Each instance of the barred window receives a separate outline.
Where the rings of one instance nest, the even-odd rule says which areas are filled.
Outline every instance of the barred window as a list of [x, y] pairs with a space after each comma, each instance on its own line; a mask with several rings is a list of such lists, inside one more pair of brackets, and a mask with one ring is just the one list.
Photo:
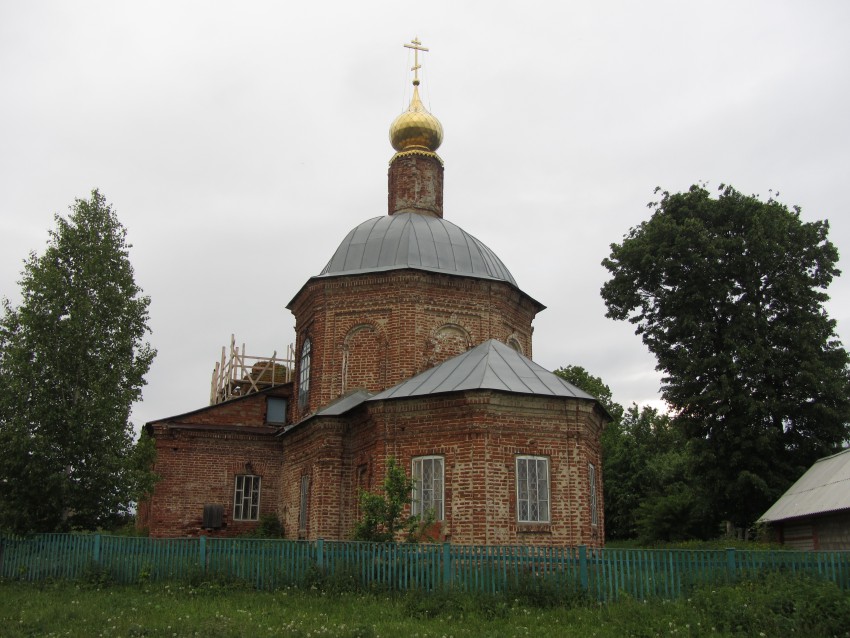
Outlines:
[[253, 475], [237, 475], [235, 482], [233, 520], [258, 520], [259, 516], [261, 476]]
[[598, 525], [597, 489], [595, 466], [591, 463], [588, 464], [590, 503], [591, 523], [594, 527]]
[[549, 491], [548, 458], [532, 456], [517, 456], [516, 461], [517, 503], [517, 518], [519, 522], [549, 523]]
[[310, 386], [311, 350], [311, 340], [307, 337], [302, 346], [300, 360], [298, 395], [298, 405], [300, 409], [305, 408], [308, 403]]
[[430, 511], [433, 512], [435, 520], [440, 521], [444, 519], [444, 461], [442, 456], [425, 456], [412, 458], [412, 477], [414, 481], [414, 485], [411, 510], [413, 515], [423, 515]]

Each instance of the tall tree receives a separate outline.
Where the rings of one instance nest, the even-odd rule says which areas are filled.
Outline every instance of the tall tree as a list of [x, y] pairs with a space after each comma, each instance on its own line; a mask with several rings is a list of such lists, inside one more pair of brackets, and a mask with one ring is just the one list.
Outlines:
[[651, 218], [629, 232], [620, 244], [611, 244], [611, 255], [602, 262], [613, 276], [600, 290], [611, 318], [630, 321], [658, 362], [657, 368], [663, 372], [662, 394], [691, 439], [700, 480], [712, 497], [714, 516], [745, 526], [755, 520], [802, 471], [818, 457], [835, 451], [847, 437], [850, 418], [850, 383], [847, 354], [835, 336], [835, 323], [824, 310], [825, 290], [838, 274], [836, 248], [829, 242], [827, 221], [802, 222], [799, 207], [791, 209], [775, 200], [742, 195], [732, 187], [721, 186], [719, 196], [713, 199], [704, 187], [694, 185], [684, 194], [663, 192]]
[[[140, 398], [145, 376], [156, 353], [143, 339], [147, 331], [149, 299], [136, 284], [128, 254], [127, 233], [102, 195], [95, 189], [90, 200], [76, 200], [67, 219], [56, 215], [56, 229], [50, 232], [47, 247], [43, 255], [29, 254], [20, 281], [22, 301], [18, 308], [4, 298], [4, 313], [0, 322], [0, 472], [0, 527], [19, 532], [88, 529], [106, 525], [126, 511], [139, 490], [151, 484], [134, 452], [133, 431], [129, 418], [132, 403]], [[145, 456], [145, 446], [139, 446], [138, 454]]]

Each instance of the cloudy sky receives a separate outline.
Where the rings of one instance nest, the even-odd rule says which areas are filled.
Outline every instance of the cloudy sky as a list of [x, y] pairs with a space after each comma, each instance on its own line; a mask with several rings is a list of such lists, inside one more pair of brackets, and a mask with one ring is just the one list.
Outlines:
[[[156, 2], [152, 1], [0, 2], [0, 294], [18, 303], [22, 261], [31, 250], [42, 251], [55, 216], [96, 187], [112, 202], [129, 235], [137, 281], [151, 298], [151, 342], [159, 351], [133, 419], [138, 424], [206, 405], [212, 368], [232, 333], [256, 356], [282, 352], [294, 339], [294, 320], [285, 306], [309, 276], [318, 274], [350, 228], [386, 211], [387, 129], [409, 100], [412, 58], [402, 44], [417, 36], [431, 51], [423, 56], [423, 99], [444, 125], [445, 216], [494, 249], [526, 292], [549, 307], [535, 321], [534, 360], [550, 369], [575, 363], [604, 378], [621, 404], [658, 402], [659, 374], [632, 326], [608, 320], [598, 292], [607, 275], [599, 263], [626, 232], [647, 218], [655, 186], [681, 191], [694, 182], [729, 183], [749, 195], [780, 191], [779, 200], [802, 207], [804, 220], [830, 219], [832, 241], [850, 258], [847, 176], [850, 166], [850, 4], [845, 1], [696, 1], [406, 2]], [[850, 272], [832, 285], [829, 309], [843, 341], [850, 344]]]

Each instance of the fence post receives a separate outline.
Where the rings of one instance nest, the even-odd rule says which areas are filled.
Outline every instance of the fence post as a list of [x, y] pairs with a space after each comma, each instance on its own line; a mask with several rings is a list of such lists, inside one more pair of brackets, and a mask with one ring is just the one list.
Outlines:
[[92, 553], [92, 559], [95, 564], [99, 565], [101, 561], [101, 534], [95, 534], [93, 539], [94, 541]]
[[443, 584], [445, 588], [449, 588], [452, 581], [451, 551], [449, 542], [443, 542], [442, 548], [443, 556]]
[[199, 562], [200, 568], [202, 572], [206, 572], [207, 561], [206, 544], [206, 538], [204, 535], [200, 535], [198, 541], [199, 539]]
[[317, 566], [320, 571], [323, 569], [324, 558], [323, 553], [324, 555], [323, 548], [323, 538], [318, 538], [316, 542], [316, 548], [317, 556], [316, 560], [317, 562]]
[[728, 574], [730, 580], [735, 580], [736, 572], [736, 563], [735, 548], [727, 548], [726, 550], [727, 568]]
[[581, 545], [578, 547], [579, 553], [580, 585], [583, 590], [587, 591], [589, 586], [588, 572], [587, 549], [587, 545]]

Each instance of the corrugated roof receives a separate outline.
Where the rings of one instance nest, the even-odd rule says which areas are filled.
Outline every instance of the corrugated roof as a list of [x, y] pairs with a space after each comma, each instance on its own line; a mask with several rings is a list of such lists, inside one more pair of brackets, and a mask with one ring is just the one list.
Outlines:
[[850, 508], [850, 448], [837, 454], [817, 460], [800, 478], [758, 521], [762, 522], [772, 522]]
[[516, 286], [515, 280], [504, 264], [491, 249], [459, 227], [441, 218], [417, 213], [396, 213], [367, 220], [349, 232], [319, 276], [324, 277], [408, 268], [506, 281]]
[[524, 394], [556, 396], [596, 400], [595, 398], [537, 364], [508, 346], [496, 340], [488, 340], [472, 349], [376, 395], [368, 400], [373, 401], [428, 395], [446, 392], [486, 389]]

